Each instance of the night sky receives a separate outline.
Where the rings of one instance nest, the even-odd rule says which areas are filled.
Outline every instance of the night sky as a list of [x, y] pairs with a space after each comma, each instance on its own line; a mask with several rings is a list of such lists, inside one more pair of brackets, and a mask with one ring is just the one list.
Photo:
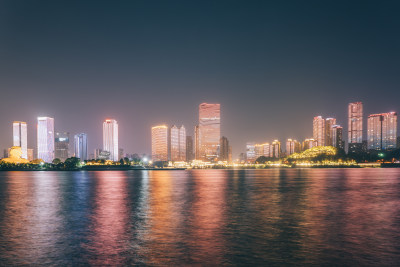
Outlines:
[[290, 138], [301, 139], [312, 136], [312, 118], [317, 115], [336, 117], [347, 132], [347, 104], [353, 101], [363, 101], [365, 114], [395, 111], [400, 112], [400, 1], [291, 1], [61, 1], [0, 1], [0, 149], [12, 146], [12, 121], [19, 120], [28, 122], [28, 147], [36, 148], [36, 117], [41, 116], [55, 117], [56, 131], [69, 131], [72, 135], [81, 132], [88, 133], [90, 154], [96, 148], [102, 148], [102, 123], [105, 118], [115, 118], [119, 123], [120, 145], [126, 153], [151, 153], [150, 127], [161, 123], [185, 125], [190, 136], [198, 119], [198, 105], [203, 102], [221, 103], [222, 135], [227, 136], [233, 147], [234, 157], [245, 150], [245, 143], [249, 141], [262, 142]]

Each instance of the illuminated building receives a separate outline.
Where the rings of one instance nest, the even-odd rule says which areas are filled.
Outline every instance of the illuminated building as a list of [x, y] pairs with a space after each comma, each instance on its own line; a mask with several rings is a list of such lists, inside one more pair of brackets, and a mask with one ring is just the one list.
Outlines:
[[229, 157], [230, 149], [229, 142], [227, 138], [228, 137], [222, 136], [220, 142], [220, 155], [219, 160], [222, 161], [230, 161]]
[[95, 149], [94, 154], [94, 158], [96, 159], [100, 159], [100, 155], [103, 150], [101, 149]]
[[263, 145], [262, 143], [263, 151], [263, 156], [268, 157], [272, 157], [271, 154], [271, 147], [270, 143], [264, 143]]
[[186, 136], [186, 162], [190, 162], [196, 158], [194, 158], [193, 145], [193, 140], [192, 136]]
[[34, 149], [27, 149], [27, 158], [30, 162], [31, 161], [35, 159], [34, 156]]
[[286, 143], [286, 156], [288, 156], [294, 153], [299, 153], [301, 151], [301, 147], [300, 143], [296, 140], [288, 139]]
[[55, 137], [55, 158], [57, 158], [61, 160], [61, 161], [65, 161], [69, 156], [69, 133], [67, 132], [56, 132]]
[[318, 146], [318, 144], [316, 140], [312, 138], [308, 138], [310, 139], [305, 139], [303, 142], [302, 149], [303, 151], [311, 148], [314, 147]]
[[152, 127], [152, 158], [153, 162], [162, 161], [168, 161], [168, 127], [165, 125], [162, 125], [158, 126]]
[[108, 119], [103, 122], [103, 152], [105, 151], [110, 153], [110, 155], [109, 159], [113, 161], [118, 161], [119, 159], [119, 153], [118, 148], [119, 150], [118, 141], [118, 124], [116, 120], [112, 119]]
[[79, 158], [83, 161], [88, 159], [88, 145], [87, 134], [85, 133], [79, 133], [81, 134], [76, 134], [74, 137], [74, 149], [75, 157]]
[[198, 160], [200, 159], [200, 146], [199, 142], [200, 144], [199, 135], [199, 127], [200, 126], [196, 125], [194, 131], [194, 149], [195, 159]]
[[170, 157], [171, 161], [185, 161], [186, 159], [186, 133], [185, 129], [183, 125], [179, 128], [177, 126], [173, 125], [170, 129], [170, 144]]
[[118, 158], [119, 160], [124, 158], [124, 149], [123, 148], [119, 148], [118, 151]]
[[271, 157], [276, 158], [280, 158], [281, 154], [281, 144], [278, 140], [274, 140], [272, 143], [271, 147], [272, 155]]
[[317, 142], [318, 146], [324, 146], [325, 144], [325, 120], [320, 116], [316, 116], [313, 120], [313, 137]]
[[344, 149], [343, 132], [343, 128], [339, 125], [333, 125], [332, 128], [332, 142], [331, 146], [335, 147], [339, 149]]
[[264, 148], [263, 144], [255, 144], [255, 157], [256, 159], [262, 156], [264, 156]]
[[13, 146], [16, 147], [21, 147], [22, 155], [21, 157], [24, 159], [28, 159], [27, 144], [27, 126], [26, 122], [14, 121], [13, 124]]
[[362, 102], [356, 102], [354, 103], [350, 103], [348, 107], [348, 144], [355, 143], [361, 144], [363, 140], [362, 141], [363, 133], [363, 106]]
[[332, 128], [335, 124], [336, 126], [336, 119], [334, 118], [326, 118], [325, 121], [325, 146], [331, 146], [333, 145]]
[[214, 161], [218, 158], [218, 154], [220, 138], [220, 104], [213, 104], [203, 103], [199, 105], [199, 139], [200, 159], [208, 161]]
[[45, 162], [51, 162], [54, 160], [55, 152], [55, 147], [54, 140], [55, 142], [54, 129], [54, 119], [49, 117], [38, 117], [37, 134], [37, 150], [38, 156], [36, 158], [41, 159]]
[[397, 113], [393, 112], [388, 112], [390, 113], [372, 114], [368, 116], [367, 130], [368, 140], [368, 149], [377, 150], [381, 150], [392, 149], [396, 148], [397, 128]]
[[247, 161], [253, 163], [256, 159], [255, 147], [255, 143], [253, 142], [248, 142], [246, 145], [246, 157]]

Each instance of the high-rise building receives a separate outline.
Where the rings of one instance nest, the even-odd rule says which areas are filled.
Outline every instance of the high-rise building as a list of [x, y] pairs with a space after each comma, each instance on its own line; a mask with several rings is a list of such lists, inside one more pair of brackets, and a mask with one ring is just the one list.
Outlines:
[[192, 136], [186, 136], [186, 162], [192, 162], [190, 161], [194, 160], [193, 144], [193, 140]]
[[88, 158], [88, 145], [87, 134], [85, 133], [79, 133], [81, 134], [76, 134], [74, 137], [74, 149], [75, 157], [80, 158], [81, 160], [81, 161], [89, 159]]
[[13, 146], [16, 146], [21, 147], [22, 152], [22, 156], [21, 157], [25, 159], [28, 159], [27, 144], [27, 126], [26, 122], [14, 121], [13, 124]]
[[194, 152], [195, 156], [194, 154], [196, 160], [199, 160], [200, 158], [200, 144], [199, 131], [199, 127], [200, 126], [196, 125], [194, 131]]
[[55, 158], [57, 158], [61, 160], [61, 161], [65, 161], [69, 156], [69, 133], [67, 132], [56, 132], [55, 137]]
[[33, 161], [35, 159], [34, 156], [34, 149], [27, 149], [27, 158], [29, 161]]
[[170, 128], [170, 157], [171, 161], [185, 161], [186, 159], [186, 131], [184, 126], [178, 127], [174, 125]]
[[270, 157], [276, 158], [280, 158], [281, 154], [281, 145], [280, 141], [276, 140], [275, 139], [272, 143], [271, 148], [272, 156]]
[[272, 157], [273, 153], [272, 152], [271, 144], [269, 143], [264, 143], [263, 145], [262, 143], [263, 151], [263, 156], [268, 157]]
[[287, 139], [286, 144], [286, 155], [288, 156], [294, 153], [299, 153], [301, 151], [301, 147], [300, 143], [296, 140], [291, 139]]
[[54, 158], [55, 154], [55, 147], [54, 140], [55, 142], [54, 129], [54, 118], [46, 117], [38, 117], [37, 136], [37, 150], [38, 156], [36, 158], [41, 159], [45, 162], [52, 162]]
[[152, 127], [152, 158], [153, 162], [162, 161], [168, 161], [168, 127], [165, 125], [162, 125], [158, 126]]
[[255, 158], [257, 159], [262, 156], [264, 156], [264, 145], [262, 144], [255, 144]]
[[253, 163], [254, 163], [256, 159], [256, 155], [255, 148], [256, 144], [253, 142], [248, 142], [246, 145], [246, 158], [248, 162]]
[[325, 146], [331, 146], [333, 145], [332, 128], [335, 124], [336, 126], [336, 119], [334, 118], [326, 118], [325, 121]]
[[220, 138], [220, 104], [213, 104], [203, 103], [199, 105], [199, 138], [200, 158], [204, 160], [210, 161], [214, 161], [218, 158], [218, 154]]
[[362, 102], [355, 102], [353, 103], [349, 103], [348, 110], [348, 144], [355, 143], [361, 144], [363, 140], [362, 141], [363, 135], [363, 106]]
[[332, 128], [332, 146], [337, 148], [340, 149], [344, 149], [343, 132], [343, 128], [339, 125], [333, 125]]
[[303, 151], [311, 148], [314, 147], [318, 146], [318, 144], [316, 140], [312, 138], [308, 138], [310, 139], [305, 139], [303, 142], [302, 149]]
[[94, 159], [100, 159], [100, 155], [103, 150], [101, 149], [95, 149], [94, 154]]
[[318, 146], [325, 146], [325, 120], [320, 116], [315, 116], [313, 120], [313, 137], [317, 142]]
[[229, 156], [230, 150], [229, 141], [226, 136], [222, 136], [220, 142], [220, 155], [219, 160], [222, 161], [228, 161], [229, 163]]
[[108, 119], [103, 122], [103, 151], [106, 151], [110, 153], [110, 160], [114, 161], [118, 161], [119, 160], [119, 156], [118, 149], [119, 149], [118, 142], [118, 124], [116, 120], [112, 119]]
[[397, 112], [388, 112], [390, 113], [372, 114], [368, 116], [367, 130], [368, 140], [368, 149], [377, 150], [381, 150], [392, 149], [396, 148], [397, 126]]

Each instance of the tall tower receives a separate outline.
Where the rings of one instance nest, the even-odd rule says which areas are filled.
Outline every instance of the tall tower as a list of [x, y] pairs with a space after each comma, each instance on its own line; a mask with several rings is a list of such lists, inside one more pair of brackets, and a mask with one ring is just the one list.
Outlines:
[[85, 133], [79, 133], [81, 134], [76, 134], [74, 137], [74, 147], [75, 157], [79, 158], [82, 160], [87, 160], [88, 158], [88, 147], [87, 134]]
[[65, 161], [69, 156], [69, 133], [67, 132], [56, 132], [55, 139], [55, 158], [57, 158], [61, 160], [61, 161]]
[[368, 139], [368, 149], [379, 150], [393, 149], [396, 148], [397, 128], [397, 113], [393, 112], [389, 112], [391, 113], [372, 114], [368, 116], [368, 121], [367, 125], [368, 129], [367, 131]]
[[37, 136], [37, 151], [38, 159], [41, 159], [46, 162], [52, 162], [54, 158], [55, 154], [55, 147], [54, 140], [55, 142], [54, 133], [54, 118], [46, 117], [38, 117]]
[[118, 161], [119, 160], [118, 155], [118, 148], [119, 150], [118, 141], [118, 124], [116, 120], [112, 119], [108, 119], [103, 122], [103, 151], [106, 151], [110, 153], [110, 160], [114, 161]]
[[199, 105], [199, 141], [200, 159], [210, 161], [214, 161], [218, 158], [218, 154], [220, 138], [220, 104], [213, 104], [203, 103]]
[[27, 159], [28, 159], [27, 138], [27, 126], [26, 122], [15, 121], [14, 123], [13, 121], [13, 146], [17, 146], [21, 147], [22, 153], [22, 158]]
[[313, 120], [313, 137], [317, 142], [318, 146], [325, 146], [325, 120], [320, 116], [315, 116]]
[[362, 102], [353, 102], [355, 103], [350, 103], [348, 107], [348, 142], [349, 144], [354, 143], [358, 143], [358, 144], [362, 143], [363, 135], [363, 106]]
[[220, 142], [220, 156], [219, 160], [224, 161], [229, 161], [229, 142], [227, 138], [228, 137], [222, 136]]
[[160, 161], [168, 161], [168, 127], [165, 125], [162, 125], [158, 126], [152, 127], [151, 131], [152, 139], [152, 158], [153, 162]]
[[326, 118], [325, 123], [325, 146], [332, 146], [333, 144], [333, 136], [332, 138], [333, 130], [333, 126], [336, 125], [336, 119], [334, 118]]

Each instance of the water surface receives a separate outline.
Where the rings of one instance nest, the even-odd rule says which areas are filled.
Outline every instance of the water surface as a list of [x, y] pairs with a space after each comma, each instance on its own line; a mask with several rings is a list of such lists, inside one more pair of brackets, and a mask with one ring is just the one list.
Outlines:
[[396, 266], [400, 261], [400, 169], [269, 169], [265, 170], [202, 170], [180, 171], [110, 171], [88, 172], [0, 172], [0, 265], [114, 265], [173, 265], [192, 264], [215, 265], [351, 265]]

